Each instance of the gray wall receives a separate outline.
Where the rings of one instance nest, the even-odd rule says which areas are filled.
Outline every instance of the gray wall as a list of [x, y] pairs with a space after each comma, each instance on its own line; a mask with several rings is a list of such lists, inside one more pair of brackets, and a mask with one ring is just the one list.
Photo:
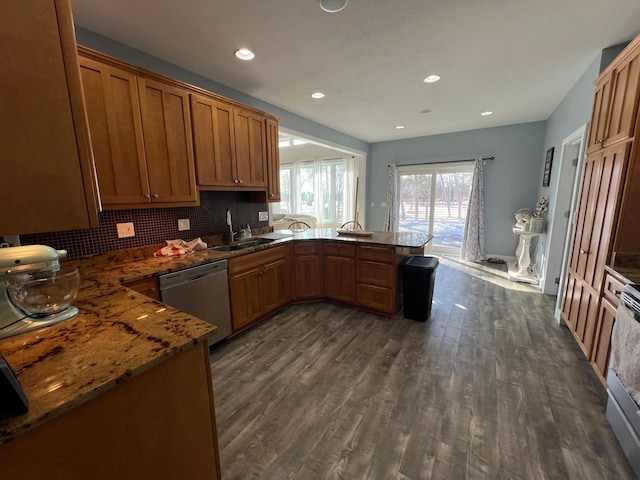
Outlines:
[[369, 152], [369, 144], [363, 141], [299, 116], [206, 78], [113, 40], [78, 26], [76, 26], [77, 43], [146, 69], [168, 77], [194, 85], [280, 117], [280, 126], [287, 128], [357, 150], [365, 152]]
[[[547, 224], [548, 228], [553, 224], [554, 216], [563, 212], [555, 212], [556, 198], [556, 193], [559, 177], [562, 141], [583, 125], [590, 121], [595, 88], [593, 82], [598, 76], [625, 47], [627, 43], [606, 48], [596, 56], [590, 65], [547, 120], [544, 141], [544, 147], [540, 159], [539, 186], [538, 197], [543, 196], [548, 198], [550, 208], [547, 217]], [[549, 229], [545, 235], [541, 236], [534, 256], [534, 261], [539, 272], [543, 275], [549, 267], [554, 277], [560, 277], [560, 267], [562, 260], [563, 248], [555, 245], [555, 240], [546, 259], [544, 253], [547, 248], [546, 244], [550, 239], [551, 235], [559, 235], [559, 239], [564, 238], [566, 232], [555, 232]], [[555, 148], [549, 187], [542, 187], [542, 179], [546, 151], [551, 147]], [[555, 288], [551, 285], [545, 283], [545, 293], [555, 293]]]
[[[487, 157], [494, 156], [495, 160], [485, 165], [485, 216], [486, 250], [488, 255], [514, 255], [518, 240], [511, 229], [515, 221], [514, 212], [521, 208], [534, 208], [537, 200], [538, 186], [542, 148], [545, 131], [545, 122], [532, 122], [522, 124], [437, 135], [371, 144], [367, 177], [367, 230], [379, 230], [383, 228], [386, 209], [379, 204], [386, 201], [388, 164], [393, 163], [398, 165], [470, 159], [478, 156]], [[371, 202], [375, 203], [374, 208], [370, 206]]]

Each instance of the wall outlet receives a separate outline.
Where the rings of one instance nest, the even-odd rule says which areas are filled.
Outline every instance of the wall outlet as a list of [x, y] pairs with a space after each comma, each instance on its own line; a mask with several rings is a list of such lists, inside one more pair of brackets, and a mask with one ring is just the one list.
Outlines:
[[121, 238], [134, 237], [135, 235], [134, 225], [132, 221], [127, 223], [118, 223], [116, 224], [117, 228], [118, 238]]
[[190, 230], [190, 219], [179, 219], [178, 222], [178, 230], [181, 231]]
[[268, 221], [269, 217], [268, 216], [268, 212], [264, 211], [262, 212], [258, 212], [258, 220], [261, 221]]

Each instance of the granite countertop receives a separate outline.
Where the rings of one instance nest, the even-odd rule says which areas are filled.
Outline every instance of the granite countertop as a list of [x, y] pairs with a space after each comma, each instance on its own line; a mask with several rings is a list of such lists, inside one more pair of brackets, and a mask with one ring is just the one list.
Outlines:
[[167, 257], [152, 257], [155, 247], [112, 252], [104, 255], [66, 261], [65, 264], [79, 267], [83, 284], [74, 304], [81, 312], [76, 316], [52, 326], [0, 340], [0, 349], [17, 376], [30, 402], [29, 412], [20, 415], [0, 413], [0, 444], [8, 442], [13, 438], [69, 410], [178, 353], [206, 339], [215, 332], [215, 326], [124, 287], [123, 282], [134, 281], [256, 251], [298, 240], [332, 240], [413, 248], [421, 248], [432, 239], [426, 235], [413, 233], [374, 232], [370, 237], [340, 235], [333, 229], [312, 229], [248, 249], [230, 252], [194, 251], [184, 255]]

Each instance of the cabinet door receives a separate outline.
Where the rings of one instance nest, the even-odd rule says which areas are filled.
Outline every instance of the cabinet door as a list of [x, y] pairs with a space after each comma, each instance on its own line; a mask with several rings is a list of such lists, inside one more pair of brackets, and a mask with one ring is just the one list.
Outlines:
[[639, 86], [640, 82], [640, 49], [634, 55], [630, 56], [629, 60], [615, 69], [612, 73], [613, 81], [606, 133], [603, 143], [605, 147], [619, 141], [623, 141], [632, 136], [635, 125], [638, 108], [640, 92]]
[[263, 306], [265, 314], [277, 309], [285, 305], [291, 301], [292, 297], [291, 274], [290, 262], [285, 258], [265, 265], [262, 270], [262, 284]]
[[183, 203], [198, 204], [198, 193], [196, 189], [191, 124], [189, 112], [189, 95], [186, 91], [149, 79], [138, 77], [138, 86], [146, 157], [152, 203], [160, 204]]
[[255, 322], [262, 316], [263, 308], [261, 290], [261, 268], [256, 268], [240, 274], [234, 275], [229, 277], [229, 284], [233, 331], [234, 333]]
[[252, 112], [246, 110], [235, 108], [234, 113], [235, 162], [237, 175], [238, 187], [266, 187], [267, 183], [266, 162], [266, 136], [265, 132], [266, 128], [264, 118]]
[[589, 155], [585, 163], [585, 174], [579, 212], [583, 217], [578, 219], [577, 227], [582, 229], [576, 232], [571, 266], [580, 277], [597, 290], [601, 288], [604, 272], [604, 266], [607, 262], [610, 252], [611, 242], [615, 228], [616, 214], [620, 200], [624, 172], [629, 150], [629, 143], [615, 145], [598, 153]]
[[201, 96], [191, 94], [191, 108], [193, 128], [195, 161], [197, 178], [197, 184], [203, 186], [235, 187], [236, 174], [234, 163], [235, 150], [233, 122], [233, 107], [229, 104]]
[[70, 2], [66, 0], [34, 0], [29, 2], [13, 1], [0, 1], [0, 17], [3, 23], [0, 36], [3, 54], [0, 58], [0, 111], [0, 130], [2, 134], [2, 174], [0, 178], [0, 231], [4, 234], [24, 234], [82, 229], [98, 226], [98, 200], [85, 106], [84, 106]]
[[279, 139], [278, 124], [276, 121], [268, 119], [266, 122], [266, 131], [267, 135], [266, 139], [267, 147], [267, 171], [268, 175], [267, 188], [267, 202], [280, 202], [281, 198], [279, 168]]
[[354, 258], [330, 256], [325, 256], [324, 268], [325, 276], [325, 288], [326, 296], [331, 299], [347, 303], [355, 303], [355, 262]]
[[106, 206], [114, 205], [150, 203], [150, 196], [142, 135], [142, 128], [135, 74], [83, 57], [79, 57], [85, 100], [88, 114], [91, 138], [102, 203]]
[[599, 312], [597, 333], [595, 339], [592, 357], [592, 364], [602, 380], [606, 379], [608, 365], [609, 361], [612, 330], [615, 322], [616, 312], [616, 308], [608, 299], [602, 299]]
[[589, 134], [587, 148], [587, 152], [597, 151], [601, 149], [606, 138], [606, 131], [613, 81], [613, 74], [611, 73], [599, 80], [599, 84], [597, 84], [595, 93]]
[[160, 300], [157, 277], [152, 277], [130, 282], [124, 283], [123, 285], [128, 288], [133, 290], [146, 296], [156, 300]]
[[318, 254], [311, 254], [309, 255], [296, 255], [294, 264], [295, 274], [295, 298], [303, 300], [322, 297], [323, 293], [323, 281], [321, 256]]
[[590, 359], [596, 328], [599, 299], [598, 292], [580, 278], [576, 277], [575, 272], [569, 271], [562, 317], [569, 327], [586, 357]]
[[393, 314], [397, 313], [394, 291], [392, 288], [379, 286], [370, 284], [358, 283], [357, 286], [357, 305], [367, 309], [375, 310], [382, 313]]

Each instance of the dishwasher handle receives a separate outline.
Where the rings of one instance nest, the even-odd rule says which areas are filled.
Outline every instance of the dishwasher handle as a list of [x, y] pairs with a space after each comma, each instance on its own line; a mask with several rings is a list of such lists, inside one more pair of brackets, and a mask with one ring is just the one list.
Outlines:
[[159, 286], [161, 291], [192, 281], [211, 275], [222, 274], [226, 274], [227, 270], [227, 260], [222, 260], [216, 262], [189, 268], [159, 276]]

